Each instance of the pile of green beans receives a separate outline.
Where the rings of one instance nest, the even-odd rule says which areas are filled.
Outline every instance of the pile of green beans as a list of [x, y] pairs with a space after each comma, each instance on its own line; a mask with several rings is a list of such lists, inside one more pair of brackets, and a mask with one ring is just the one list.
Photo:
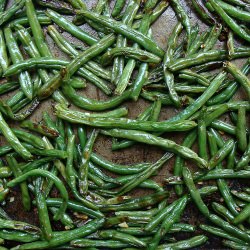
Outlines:
[[[250, 249], [250, 129], [249, 125], [250, 97], [250, 29], [250, 0], [194, 0], [190, 1], [174, 0], [96, 0], [92, 1], [72, 0], [63, 1], [59, 0], [8, 0], [0, 3], [0, 249], [22, 250], [35, 249], [143, 249], [147, 250], [204, 248]], [[142, 148], [149, 155], [139, 162], [128, 159], [122, 162], [123, 154], [137, 154], [136, 146]], [[160, 46], [154, 33], [154, 21], [159, 26], [166, 42], [164, 46]], [[177, 23], [169, 30], [162, 25], [166, 16], [171, 19], [173, 10]], [[12, 212], [12, 206], [29, 215], [25, 220]], [[130, 112], [135, 106], [142, 110], [135, 118]], [[200, 20], [196, 24], [190, 16], [191, 10]], [[220, 245], [213, 245], [214, 238], [222, 239]], [[88, 94], [92, 91], [97, 92], [98, 100]], [[187, 220], [190, 216], [190, 209], [196, 221]], [[109, 149], [99, 150], [104, 145], [109, 145]], [[156, 159], [150, 156], [156, 153], [160, 156]], [[113, 157], [111, 150], [117, 151]], [[110, 150], [109, 156], [103, 154]], [[90, 8], [89, 2], [95, 3]]]

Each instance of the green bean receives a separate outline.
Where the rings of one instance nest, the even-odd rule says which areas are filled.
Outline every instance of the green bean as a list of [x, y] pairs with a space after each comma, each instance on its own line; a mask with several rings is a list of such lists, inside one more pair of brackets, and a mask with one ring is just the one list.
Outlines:
[[179, 241], [175, 243], [172, 243], [160, 245], [157, 248], [157, 250], [176, 249], [187, 249], [196, 247], [201, 245], [207, 242], [208, 238], [206, 236], [202, 235], [198, 235], [186, 240]]
[[141, 33], [130, 28], [126, 25], [124, 24], [121, 26], [119, 22], [113, 20], [107, 17], [101, 16], [95, 13], [88, 11], [83, 10], [85, 11], [79, 11], [79, 14], [82, 15], [87, 18], [100, 23], [101, 24], [109, 28], [110, 28], [116, 32], [123, 35], [128, 38], [136, 42], [150, 52], [160, 57], [164, 56], [163, 55], [163, 50], [158, 47], [151, 39]]
[[74, 78], [70, 80], [69, 83], [74, 89], [82, 89], [87, 87], [87, 84], [85, 79], [75, 78]]
[[246, 7], [246, 3], [248, 3], [248, 0], [247, 1], [243, 0], [227, 0], [225, 1], [231, 4], [235, 4], [237, 6], [241, 6], [239, 7], [245, 8]]
[[220, 120], [216, 120], [211, 123], [211, 127], [212, 127], [220, 131], [222, 131], [228, 133], [232, 135], [235, 135], [236, 133], [236, 127], [224, 122]]
[[240, 239], [245, 242], [249, 243], [250, 241], [250, 236], [244, 231], [240, 230], [240, 229], [233, 226], [216, 215], [214, 214], [210, 214], [209, 218], [211, 222], [212, 222], [223, 229], [223, 230], [232, 235]]
[[246, 150], [247, 146], [247, 140], [246, 123], [246, 108], [244, 107], [239, 107], [238, 111], [238, 115], [236, 131], [236, 136], [238, 140], [238, 146], [240, 150], [244, 152]]
[[210, 213], [207, 207], [203, 201], [202, 200], [200, 194], [196, 188], [194, 183], [193, 180], [192, 175], [189, 169], [185, 167], [183, 169], [183, 178], [186, 185], [193, 200], [197, 206], [198, 208], [205, 217], [207, 217], [211, 214]]
[[18, 91], [17, 93], [16, 91], [16, 95], [15, 93], [11, 98], [6, 101], [6, 104], [11, 107], [15, 106], [16, 105], [25, 98], [25, 96], [23, 92], [22, 91]]
[[85, 196], [88, 190], [88, 176], [90, 156], [93, 149], [93, 146], [96, 139], [98, 135], [99, 131], [97, 130], [93, 130], [88, 140], [87, 141], [85, 146], [82, 151], [82, 156], [79, 168], [79, 185], [80, 193]]
[[224, 66], [229, 73], [233, 75], [233, 76], [237, 81], [238, 82], [242, 85], [248, 95], [249, 100], [250, 98], [250, 82], [246, 75], [241, 72], [235, 65], [229, 62], [225, 62], [227, 63], [224, 63]]
[[234, 32], [230, 31], [228, 33], [227, 41], [227, 45], [229, 57], [229, 59], [231, 55], [234, 54], [235, 50], [234, 45], [234, 40], [233, 33]]
[[196, 0], [192, 0], [192, 3], [195, 9], [203, 20], [204, 21], [208, 24], [210, 25], [215, 23], [216, 22], [213, 16], [208, 12], [204, 6], [203, 7], [202, 1]]
[[210, 233], [223, 238], [225, 239], [229, 239], [235, 241], [233, 242], [243, 243], [243, 241], [232, 235], [219, 228], [207, 225], [202, 224], [201, 223], [200, 228], [203, 230]]
[[236, 153], [237, 144], [235, 143], [232, 150], [231, 151], [228, 156], [227, 161], [227, 167], [225, 168], [230, 169], [234, 169], [235, 165]]
[[4, 71], [8, 68], [9, 64], [9, 60], [7, 54], [6, 48], [6, 44], [3, 32], [4, 31], [0, 30], [0, 45], [1, 43], [0, 50], [0, 64], [3, 71]]
[[[16, 42], [12, 32], [10, 28], [5, 28], [4, 30], [5, 40], [7, 40], [8, 41], [7, 45], [10, 56], [13, 63], [19, 63], [17, 62], [23, 61], [23, 57]], [[33, 96], [33, 87], [29, 73], [27, 71], [23, 71], [25, 72], [20, 73], [18, 79], [19, 77], [19, 80], [22, 90], [29, 99], [31, 100]]]
[[[21, 192], [22, 196], [22, 202], [23, 206], [26, 211], [29, 211], [31, 207], [31, 199], [28, 190], [27, 184], [26, 182], [22, 182], [20, 185]], [[15, 177], [16, 178], [17, 178], [22, 175], [22, 171], [17, 167], [17, 163], [14, 157], [9, 155], [6, 158], [7, 161], [9, 166], [13, 173]]]
[[100, 113], [92, 113], [82, 112], [70, 110], [65, 107], [61, 105], [57, 105], [56, 108], [56, 110], [60, 113], [59, 118], [62, 114], [63, 117], [68, 117], [70, 121], [71, 120], [71, 118], [73, 122], [76, 119], [83, 119], [83, 120], [87, 118], [110, 118], [108, 117], [114, 118], [118, 118], [124, 116], [125, 116], [129, 113], [128, 112], [127, 108], [118, 108], [111, 111]]
[[11, 152], [13, 148], [10, 146], [1, 146], [0, 149], [0, 156], [6, 155], [7, 153]]
[[67, 19], [60, 15], [56, 12], [50, 9], [49, 8], [46, 12], [46, 15], [50, 17], [54, 22], [71, 34], [81, 40], [85, 42], [89, 45], [93, 45], [97, 43], [98, 41], [98, 40], [89, 34], [84, 31], [80, 28], [76, 26], [67, 20]]
[[35, 0], [36, 3], [41, 6], [56, 10], [57, 11], [60, 13], [65, 14], [73, 14], [73, 8], [67, 3], [54, 0], [49, 2], [48, 2], [45, 0]]
[[21, 127], [26, 128], [30, 130], [38, 133], [42, 135], [46, 136], [50, 138], [54, 138], [59, 136], [59, 135], [58, 131], [50, 127], [44, 126], [46, 125], [34, 123], [28, 120], [24, 120], [20, 125]]
[[[188, 68], [193, 66], [202, 64], [210, 62], [216, 60], [221, 60], [226, 59], [227, 55], [227, 51], [223, 50], [210, 50], [210, 51], [199, 53], [194, 54], [187, 57], [174, 60], [171, 61], [168, 68], [173, 72]], [[245, 57], [249, 56], [249, 52], [248, 49], [243, 49], [239, 48], [241, 49], [236, 49], [234, 54], [231, 55], [232, 59], [240, 58], [241, 57]]]
[[136, 59], [141, 61], [144, 62], [155, 64], [159, 63], [161, 60], [161, 58], [151, 53], [149, 53], [143, 50], [127, 47], [122, 47], [120, 48], [114, 48], [108, 51], [102, 56], [101, 60], [102, 64], [107, 65], [109, 64], [113, 57], [121, 55]]
[[24, 232], [21, 232], [9, 230], [3, 229], [4, 230], [0, 230], [0, 237], [6, 240], [12, 241], [25, 242], [31, 242], [36, 241], [40, 239], [40, 236], [36, 234], [32, 234]]
[[91, 161], [92, 161], [102, 167], [112, 172], [125, 175], [130, 174], [134, 174], [139, 173], [149, 167], [149, 164], [144, 164], [128, 165], [129, 166], [117, 164], [110, 162], [99, 155], [92, 152], [91, 156], [90, 157]]
[[19, 85], [19, 83], [15, 82], [4, 82], [6, 83], [2, 83], [0, 86], [0, 94], [3, 94], [8, 92], [12, 90], [15, 90]]
[[49, 172], [49, 171], [37, 169], [36, 170], [32, 170], [8, 182], [7, 186], [9, 187], [13, 187], [17, 184], [24, 181], [25, 180], [31, 176], [43, 176], [52, 179], [57, 187], [61, 193], [63, 200], [63, 202], [58, 212], [54, 217], [54, 219], [58, 220], [62, 215], [66, 209], [67, 207], [68, 195], [67, 191], [65, 187], [59, 178]]
[[116, 127], [117, 128], [140, 129], [143, 131], [160, 131], [164, 132], [175, 131], [184, 131], [189, 130], [196, 126], [196, 123], [191, 121], [183, 121], [175, 123], [169, 123], [168, 121], [164, 122], [139, 121], [125, 118], [121, 118], [95, 117], [94, 116], [88, 117], [82, 114], [80, 120], [72, 111], [70, 114], [70, 111], [66, 112], [56, 105], [56, 112], [57, 116], [69, 122], [74, 123], [89, 125], [102, 128], [112, 128]]
[[68, 154], [66, 168], [66, 179], [73, 193], [77, 192], [76, 189], [76, 180], [74, 172], [73, 163], [73, 157], [74, 157], [73, 153], [74, 149], [75, 137], [74, 135], [70, 135], [68, 138], [67, 153]]
[[0, 13], [0, 25], [2, 25], [8, 21], [19, 9], [23, 8], [23, 7], [25, 4], [25, 0], [19, 0], [15, 2], [14, 2], [10, 8], [9, 8], [5, 11]]
[[182, 146], [179, 145], [170, 140], [164, 139], [142, 131], [131, 130], [115, 129], [111, 129], [113, 130], [108, 130], [102, 131], [103, 134], [112, 136], [116, 137], [125, 138], [143, 143], [145, 143], [151, 145], [156, 145], [165, 149], [166, 150], [176, 153], [180, 155], [185, 158], [191, 159], [197, 162], [200, 167], [207, 167], [207, 162], [203, 159], [199, 158], [196, 153], [186, 147]]
[[[29, 21], [27, 17], [26, 16], [24, 17], [20, 17], [22, 18], [15, 19], [8, 24], [10, 28], [12, 28], [16, 25], [28, 25], [29, 23]], [[48, 17], [44, 15], [38, 15], [37, 17], [39, 21], [40, 24], [47, 25], [51, 23], [51, 19]]]
[[125, 0], [116, 0], [116, 2], [112, 11], [112, 17], [117, 17], [121, 12], [126, 2]]
[[[249, 42], [250, 42], [250, 35], [235, 22], [223, 9], [217, 2], [213, 0], [209, 0], [209, 2], [214, 9], [215, 11], [221, 18], [231, 29], [231, 30], [243, 39]], [[237, 10], [237, 12], [239, 16], [239, 12]]]
[[223, 242], [222, 242], [224, 246], [229, 247], [232, 249], [238, 249], [245, 250], [249, 249], [249, 245], [244, 243], [245, 242], [239, 243], [229, 240], [223, 240]]
[[84, 1], [83, 3], [81, 0], [66, 0], [74, 7], [72, 8], [79, 9], [86, 9], [87, 7]]
[[170, 215], [164, 219], [159, 229], [154, 236], [150, 244], [149, 245], [148, 249], [152, 250], [157, 248], [158, 245], [162, 237], [164, 237], [167, 232], [169, 231], [173, 224], [179, 220], [182, 213], [187, 203], [187, 197], [182, 197], [184, 198], [180, 198], [174, 207]]
[[163, 192], [159, 192], [155, 193], [152, 195], [143, 196], [138, 198], [133, 199], [129, 199], [122, 203], [111, 205], [99, 205], [100, 210], [104, 212], [107, 211], [122, 211], [126, 209], [129, 210], [134, 210], [152, 205], [164, 199], [168, 196], [168, 192], [164, 191]]
[[45, 41], [44, 35], [42, 32], [42, 30], [39, 21], [38, 21], [34, 6], [31, 0], [27, 0], [26, 2], [26, 6], [27, 18], [28, 16], [30, 26], [32, 30], [32, 32], [34, 36], [35, 43], [39, 52], [41, 55], [42, 56], [46, 56], [51, 55], [51, 53]]
[[247, 165], [250, 161], [250, 140], [249, 142], [246, 150], [239, 161], [238, 162], [236, 166], [236, 170], [239, 170], [247, 166]]
[[40, 234], [40, 230], [39, 228], [35, 226], [24, 222], [11, 220], [9, 219], [4, 219], [0, 218], [0, 228], [3, 229], [11, 229], [19, 231], [24, 231], [22, 232], [30, 233], [35, 235], [39, 235]]
[[174, 50], [176, 46], [177, 41], [179, 36], [182, 31], [182, 27], [181, 23], [178, 23], [173, 30], [168, 40], [168, 45], [163, 61], [163, 68], [165, 85], [168, 87], [170, 97], [174, 104], [178, 107], [180, 106], [180, 101], [178, 96], [174, 88], [174, 75], [168, 70], [168, 66], [173, 56]]
[[192, 80], [199, 82], [197, 83], [204, 85], [202, 86], [206, 86], [206, 87], [210, 85], [210, 81], [205, 77], [200, 74], [197, 73], [191, 70], [181, 70], [179, 76], [180, 78], [189, 79], [194, 79]]
[[72, 241], [71, 240], [70, 245], [71, 245], [75, 247], [84, 247], [82, 248], [91, 247], [100, 247], [117, 248], [128, 247], [129, 245], [120, 241], [116, 240], [100, 240], [82, 239], [76, 239]]
[[237, 197], [247, 202], [249, 202], [250, 201], [250, 197], [247, 193], [235, 191], [236, 190], [232, 190], [231, 193], [235, 195]]
[[124, 233], [119, 232], [115, 230], [107, 230], [103, 231], [99, 231], [98, 234], [101, 238], [106, 239], [111, 239], [118, 240], [122, 242], [126, 243], [139, 247], [146, 247], [146, 244], [142, 241], [138, 239], [134, 236]]
[[198, 121], [198, 128], [197, 126], [198, 133], [198, 137], [199, 155], [200, 157], [206, 160], [208, 160], [207, 147], [207, 141], [206, 124], [205, 120], [207, 117], [205, 119], [205, 112], [201, 111], [202, 113], [200, 119]]
[[18, 138], [23, 141], [32, 145], [35, 147], [40, 148], [38, 149], [42, 149], [44, 148], [44, 144], [41, 138], [32, 134], [29, 133], [23, 130], [21, 130], [13, 128], [12, 130], [13, 132], [17, 137]]
[[2, 116], [1, 112], [0, 115], [0, 129], [2, 133], [8, 142], [11, 146], [22, 158], [27, 159], [31, 159], [32, 156], [30, 152], [23, 146], [15, 135], [9, 127]]
[[56, 237], [54, 237], [49, 241], [39, 241], [31, 243], [24, 244], [13, 248], [13, 250], [21, 249], [19, 250], [37, 249], [54, 248], [57, 246], [63, 245], [63, 244], [71, 241], [77, 238], [80, 238], [91, 234], [92, 233], [96, 232], [104, 223], [104, 219], [97, 219], [87, 223], [84, 227], [82, 227], [64, 232], [58, 233]]
[[191, 34], [191, 25], [190, 20], [182, 5], [181, 5], [179, 0], [174, 0], [170, 2], [173, 8], [180, 20], [183, 26], [185, 27], [187, 35], [187, 43], [188, 43], [187, 47], [189, 47], [191, 42], [190, 38]]
[[234, 141], [232, 140], [228, 140], [223, 147], [219, 150], [217, 152], [210, 160], [209, 163], [209, 169], [211, 169], [215, 167], [224, 160], [231, 151], [234, 145]]
[[52, 229], [49, 217], [48, 210], [46, 203], [45, 195], [42, 189], [42, 185], [43, 183], [41, 179], [42, 178], [38, 178], [35, 183], [35, 196], [38, 213], [39, 221], [42, 232], [44, 238], [49, 241], [52, 237]]
[[248, 11], [245, 11], [235, 7], [233, 5], [225, 3], [225, 2], [219, 0], [218, 2], [217, 0], [218, 5], [229, 15], [241, 21], [250, 22], [250, 15]]

